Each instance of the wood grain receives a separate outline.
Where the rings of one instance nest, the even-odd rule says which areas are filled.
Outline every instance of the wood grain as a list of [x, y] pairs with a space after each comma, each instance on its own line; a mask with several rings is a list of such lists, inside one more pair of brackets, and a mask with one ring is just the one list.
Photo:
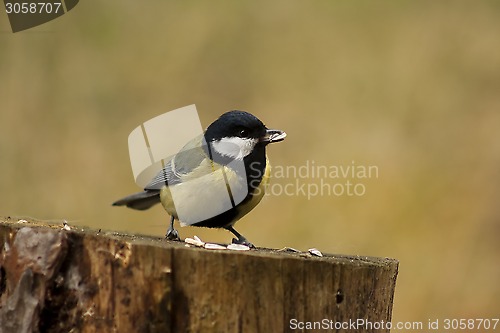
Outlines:
[[[77, 228], [62, 230], [62, 225], [49, 225], [31, 220], [19, 224], [17, 219], [4, 218], [0, 225], [0, 240], [3, 246], [0, 261], [0, 332], [267, 332], [281, 332], [314, 331], [293, 329], [293, 318], [298, 325], [308, 325], [346, 322], [362, 319], [373, 323], [390, 320], [398, 265], [396, 259], [335, 255], [317, 257], [266, 249], [248, 251], [208, 250], [147, 236], [127, 235]], [[358, 327], [357, 332], [374, 331], [368, 328]]]

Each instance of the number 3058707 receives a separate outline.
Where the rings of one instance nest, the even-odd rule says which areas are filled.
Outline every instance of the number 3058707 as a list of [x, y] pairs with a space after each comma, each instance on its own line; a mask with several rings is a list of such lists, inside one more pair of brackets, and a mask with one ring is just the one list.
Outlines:
[[61, 9], [62, 3], [54, 3], [34, 2], [12, 3], [6, 2], [5, 5], [7, 15], [12, 13], [17, 14], [45, 14], [59, 13]]

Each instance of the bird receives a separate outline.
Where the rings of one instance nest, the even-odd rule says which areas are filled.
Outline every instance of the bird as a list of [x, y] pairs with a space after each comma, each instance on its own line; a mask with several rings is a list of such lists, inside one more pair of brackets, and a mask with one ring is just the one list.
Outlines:
[[269, 144], [283, 141], [287, 135], [284, 131], [267, 128], [262, 121], [248, 111], [232, 110], [223, 114], [207, 127], [204, 133], [188, 141], [182, 149], [165, 163], [163, 167], [142, 191], [125, 197], [113, 203], [113, 206], [124, 206], [138, 210], [146, 210], [160, 202], [170, 217], [170, 223], [166, 235], [167, 240], [180, 240], [178, 231], [173, 227], [176, 219], [183, 226], [188, 225], [197, 227], [224, 228], [237, 237], [232, 239], [232, 243], [255, 247], [246, 238], [234, 229], [234, 224], [253, 209], [262, 200], [269, 182], [270, 174], [270, 164], [265, 150]]

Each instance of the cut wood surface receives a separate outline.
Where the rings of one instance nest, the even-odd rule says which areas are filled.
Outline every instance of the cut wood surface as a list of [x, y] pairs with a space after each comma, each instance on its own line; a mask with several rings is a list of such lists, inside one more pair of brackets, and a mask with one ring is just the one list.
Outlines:
[[20, 220], [16, 218], [0, 218], [0, 238], [2, 245], [0, 260], [0, 332], [248, 332], [253, 333], [317, 331], [318, 326], [333, 328], [355, 322], [362, 324], [352, 331], [352, 326], [337, 331], [381, 332], [390, 330], [375, 330], [372, 326], [390, 321], [398, 264], [395, 259], [325, 254], [321, 257], [266, 249], [246, 251], [222, 250], [210, 250], [194, 247], [186, 247], [185, 243], [168, 241], [155, 237], [104, 232], [72, 226], [66, 231], [62, 225], [50, 225], [32, 220]]

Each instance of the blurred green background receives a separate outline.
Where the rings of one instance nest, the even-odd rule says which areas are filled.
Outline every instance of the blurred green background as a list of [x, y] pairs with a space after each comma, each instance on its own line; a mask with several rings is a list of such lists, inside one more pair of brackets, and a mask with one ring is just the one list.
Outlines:
[[[145, 212], [109, 206], [115, 200], [138, 189], [133, 180], [128, 156], [127, 137], [132, 129], [152, 117], [188, 104], [196, 104], [204, 127], [225, 111], [236, 108], [253, 112], [270, 127], [286, 130], [288, 139], [272, 147], [268, 150], [273, 165], [303, 165], [310, 160], [319, 165], [376, 165], [380, 177], [361, 181], [367, 189], [363, 196], [268, 196], [256, 209], [237, 224], [237, 229], [258, 246], [278, 248], [289, 246], [304, 250], [314, 246], [324, 252], [389, 257], [401, 260], [392, 321], [425, 321], [436, 318], [498, 318], [500, 303], [500, 2], [491, 1], [284, 1], [223, 1], [147, 2], [110, 0], [106, 1], [81, 1], [75, 9], [57, 20], [28, 31], [12, 34], [4, 11], [0, 15], [0, 215], [30, 216], [51, 221], [69, 220], [70, 224], [161, 236], [165, 233], [168, 217], [160, 206]], [[205, 240], [229, 242], [232, 236], [226, 231], [191, 228], [180, 228], [182, 238], [196, 234]], [[291, 182], [295, 179], [278, 179], [278, 183]]]

